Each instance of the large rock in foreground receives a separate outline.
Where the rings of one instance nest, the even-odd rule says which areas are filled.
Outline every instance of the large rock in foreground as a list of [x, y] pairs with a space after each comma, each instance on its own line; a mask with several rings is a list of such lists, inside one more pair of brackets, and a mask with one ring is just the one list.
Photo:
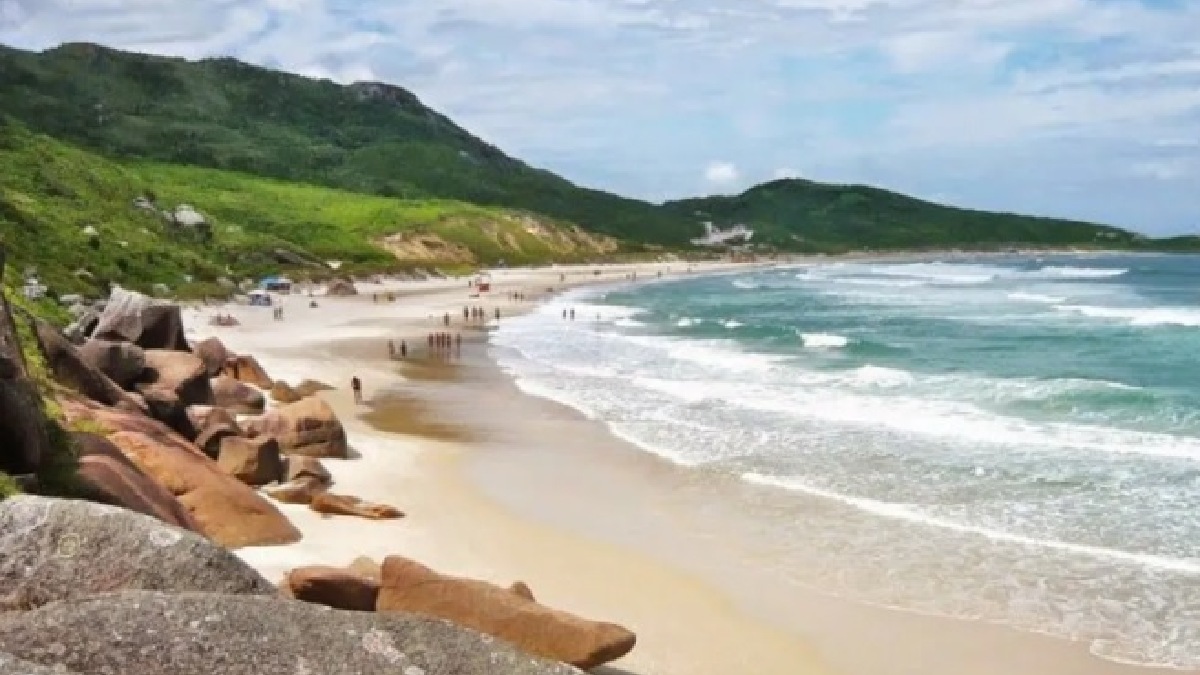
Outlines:
[[546, 607], [519, 593], [487, 582], [443, 575], [412, 560], [394, 556], [384, 559], [377, 609], [381, 612], [402, 611], [443, 618], [458, 624], [505, 640], [532, 654], [568, 663], [587, 670], [624, 656], [635, 646], [636, 638], [632, 632], [615, 624], [586, 620], [564, 612]]
[[347, 438], [343, 426], [330, 406], [319, 397], [311, 397], [272, 410], [261, 416], [243, 422], [243, 429], [249, 437], [269, 436], [277, 439], [284, 454], [324, 458], [346, 458], [348, 453]]
[[305, 675], [353, 673], [363, 675], [579, 675], [575, 668], [523, 654], [512, 646], [440, 620], [408, 615], [381, 615], [336, 610], [284, 598], [194, 593], [127, 592], [53, 604], [28, 612], [0, 614], [0, 649], [36, 663], [59, 664], [83, 673], [203, 675]]
[[0, 653], [0, 675], [77, 675], [75, 671], [68, 671], [60, 669], [43, 666], [25, 661], [4, 653]]
[[158, 349], [178, 351], [189, 351], [189, 346], [185, 336], [181, 311], [178, 305], [159, 301], [139, 293], [118, 288], [113, 290], [92, 336], [100, 339], [131, 342], [145, 349]]
[[277, 589], [229, 551], [196, 534], [165, 524], [154, 518], [115, 507], [83, 501], [17, 496], [0, 503], [0, 609], [26, 609], [65, 599], [121, 590], [186, 591], [270, 595]]

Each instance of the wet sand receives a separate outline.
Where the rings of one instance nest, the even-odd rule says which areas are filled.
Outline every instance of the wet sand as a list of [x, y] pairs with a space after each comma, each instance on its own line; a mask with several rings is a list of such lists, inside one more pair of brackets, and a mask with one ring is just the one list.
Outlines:
[[[1133, 675], [1151, 672], [1090, 657], [1082, 645], [994, 626], [885, 610], [825, 596], [792, 579], [769, 558], [739, 549], [735, 522], [725, 522], [714, 500], [738, 498], [741, 487], [701, 471], [681, 469], [632, 447], [569, 408], [522, 394], [492, 361], [481, 330], [464, 328], [462, 357], [447, 360], [426, 358], [424, 335], [442, 329], [440, 316], [467, 303], [459, 281], [404, 288], [404, 301], [381, 307], [366, 297], [322, 300], [323, 312], [291, 311], [282, 326], [245, 307], [235, 310], [245, 324], [238, 329], [198, 328], [196, 337], [216, 333], [234, 349], [256, 354], [273, 376], [294, 382], [307, 377], [339, 385], [353, 373], [362, 376], [369, 406], [355, 406], [344, 386], [322, 394], [344, 420], [358, 459], [328, 462], [339, 492], [398, 505], [409, 517], [384, 523], [344, 518], [320, 518], [303, 507], [280, 505], [304, 533], [303, 541], [287, 547], [244, 549], [238, 554], [272, 578], [303, 564], [345, 565], [358, 556], [406, 555], [446, 572], [507, 584], [520, 578], [547, 604], [593, 618], [620, 622], [639, 634], [634, 653], [600, 672], [641, 674], [870, 675]], [[561, 272], [522, 273], [497, 283], [497, 291], [543, 289]], [[411, 358], [403, 363], [387, 359], [386, 340], [409, 340]], [[507, 316], [531, 306], [488, 300]]]

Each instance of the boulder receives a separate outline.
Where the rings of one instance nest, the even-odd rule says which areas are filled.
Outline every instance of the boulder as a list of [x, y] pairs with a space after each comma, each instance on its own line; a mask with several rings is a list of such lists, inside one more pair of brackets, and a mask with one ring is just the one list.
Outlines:
[[381, 580], [382, 576], [382, 568], [381, 564], [366, 556], [358, 556], [346, 569], [359, 576], [368, 578], [377, 582]]
[[288, 596], [302, 601], [326, 606], [336, 609], [365, 612], [374, 612], [380, 587], [379, 581], [358, 575], [349, 570], [323, 566], [310, 566], [295, 569], [289, 572], [280, 586]]
[[535, 601], [535, 598], [530, 587], [525, 582], [517, 581], [512, 584], [509, 588], [509, 591], [520, 597], [530, 601]]
[[136, 345], [126, 342], [115, 342], [97, 339], [87, 341], [79, 350], [82, 360], [91, 367], [103, 373], [123, 389], [130, 389], [146, 367], [145, 351]]
[[19, 659], [9, 654], [0, 653], [0, 675], [78, 675], [76, 671], [70, 671], [54, 667], [43, 666]]
[[184, 332], [181, 310], [178, 305], [154, 299], [137, 292], [114, 288], [91, 336], [102, 339], [131, 342], [145, 349], [184, 351], [189, 349]]
[[574, 665], [586, 671], [623, 656], [635, 646], [636, 638], [632, 632], [615, 624], [586, 620], [564, 612], [543, 606], [509, 589], [486, 582], [440, 574], [412, 560], [394, 556], [384, 559], [377, 610], [381, 612], [408, 612], [447, 619], [457, 624], [500, 638], [532, 654]]
[[187, 508], [205, 535], [228, 547], [283, 544], [298, 541], [300, 534], [291, 523], [267, 500], [250, 488], [224, 473], [217, 464], [184, 438], [156, 420], [76, 400], [63, 400], [62, 405], [68, 422], [74, 424], [84, 420], [100, 424], [108, 430], [108, 439], [141, 470], [174, 495]]
[[66, 599], [123, 590], [146, 590], [268, 595], [276, 592], [275, 587], [231, 552], [193, 532], [170, 526], [152, 517], [116, 507], [84, 501], [58, 499], [21, 495], [0, 502], [0, 584], [0, 609], [27, 609]]
[[298, 505], [309, 505], [316, 495], [327, 489], [317, 478], [305, 477], [293, 480], [283, 484], [264, 487], [263, 492], [273, 499], [283, 503]]
[[243, 429], [249, 437], [270, 436], [279, 441], [283, 454], [316, 457], [346, 458], [348, 453], [347, 438], [343, 427], [330, 406], [319, 397], [309, 397], [297, 402], [274, 409], [261, 416], [243, 421]]
[[215, 377], [220, 374], [231, 357], [230, 353], [221, 340], [215, 337], [211, 337], [195, 345], [194, 352], [204, 364], [209, 377]]
[[332, 281], [327, 287], [325, 295], [332, 296], [340, 296], [344, 297], [357, 295], [358, 293], [356, 286], [352, 281], [341, 279]]
[[202, 361], [194, 355], [186, 352], [154, 349], [145, 350], [146, 368], [138, 381], [137, 388], [143, 395], [150, 390], [166, 390], [174, 393], [185, 407], [195, 405], [214, 405], [214, 396], [210, 381]]
[[300, 398], [306, 398], [315, 394], [321, 391], [327, 391], [334, 390], [334, 387], [321, 382], [309, 379], [305, 379], [294, 388]]
[[285, 404], [297, 402], [303, 397], [287, 383], [281, 380], [278, 380], [273, 383], [270, 393], [272, 400]]
[[342, 611], [276, 596], [128, 591], [47, 605], [29, 612], [0, 614], [0, 649], [42, 665], [59, 665], [85, 673], [200, 675], [296, 675], [350, 673], [361, 675], [568, 675], [580, 672], [563, 664], [529, 656], [509, 645], [444, 621], [403, 614], [383, 616], [369, 613]]
[[193, 406], [186, 409], [189, 419], [194, 428], [199, 430], [194, 440], [195, 445], [205, 454], [212, 459], [219, 459], [221, 444], [225, 438], [242, 436], [242, 431], [235, 418], [230, 412], [222, 408], [210, 406]]
[[284, 480], [289, 482], [300, 478], [311, 477], [317, 479], [322, 485], [327, 486], [332, 485], [332, 476], [326, 467], [316, 458], [301, 456], [287, 456], [285, 460], [285, 467]]
[[100, 314], [95, 308], [87, 308], [87, 310], [64, 329], [63, 334], [71, 343], [78, 345], [84, 344], [92, 333], [99, 322]]
[[108, 406], [122, 405], [131, 409], [138, 409], [138, 403], [116, 383], [101, 371], [87, 362], [78, 348], [70, 342], [48, 323], [36, 321], [35, 331], [40, 348], [55, 379], [61, 384], [93, 400]]
[[279, 481], [283, 475], [283, 466], [278, 443], [272, 438], [247, 439], [234, 436], [223, 438], [220, 443], [218, 464], [226, 473], [251, 486], [260, 486]]
[[228, 474], [215, 462], [193, 447], [190, 451], [179, 450], [177, 443], [164, 444], [141, 432], [123, 431], [110, 435], [109, 439], [141, 469], [167, 488], [188, 508], [204, 533], [215, 541], [231, 548], [292, 543], [300, 538], [300, 533], [272, 504], [249, 487]]
[[215, 404], [236, 414], [261, 414], [265, 409], [266, 403], [263, 393], [256, 388], [226, 375], [221, 375], [210, 380]]
[[[40, 394], [35, 384], [28, 376], [15, 325], [2, 291], [0, 294], [0, 471], [12, 475], [35, 473], [52, 451], [51, 439], [48, 432]], [[4, 272], [4, 249], [0, 245], [0, 275]]]
[[229, 359], [226, 363], [222, 373], [242, 382], [256, 386], [263, 390], [270, 390], [273, 382], [266, 372], [253, 356], [245, 355], [238, 355]]
[[394, 507], [384, 504], [366, 502], [356, 497], [332, 494], [328, 492], [319, 492], [313, 496], [309, 504], [310, 509], [319, 513], [327, 515], [343, 515], [359, 517], [374, 520], [382, 520], [404, 518], [404, 513]]
[[87, 489], [89, 500], [120, 507], [154, 517], [166, 523], [199, 533], [201, 529], [189, 512], [168, 490], [138, 469], [118, 448], [103, 437], [95, 434], [77, 432], [72, 434], [80, 453], [78, 474]]

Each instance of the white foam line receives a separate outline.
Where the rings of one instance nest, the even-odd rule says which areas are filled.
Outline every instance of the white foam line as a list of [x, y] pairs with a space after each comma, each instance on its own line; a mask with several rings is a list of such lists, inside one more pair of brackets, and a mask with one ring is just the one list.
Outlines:
[[1042, 540], [1015, 534], [955, 522], [918, 513], [907, 507], [864, 498], [852, 497], [806, 485], [800, 482], [752, 473], [746, 473], [741, 476], [746, 481], [756, 484], [803, 492], [818, 497], [837, 501], [866, 512], [888, 518], [980, 536], [993, 540], [1129, 562], [1148, 567], [1195, 575], [1200, 575], [1200, 562], [1147, 554], [1141, 554], [1102, 547], [1049, 540]]

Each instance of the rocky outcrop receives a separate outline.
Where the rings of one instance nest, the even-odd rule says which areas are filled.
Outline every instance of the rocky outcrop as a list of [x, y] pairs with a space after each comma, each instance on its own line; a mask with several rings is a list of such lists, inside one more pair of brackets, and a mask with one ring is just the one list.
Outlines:
[[84, 673], [199, 675], [290, 675], [348, 673], [374, 675], [571, 675], [579, 672], [563, 664], [529, 656], [504, 643], [444, 621], [403, 614], [383, 616], [368, 613], [341, 611], [280, 597], [202, 593], [171, 594], [145, 591], [131, 591], [51, 604], [29, 612], [0, 614], [0, 650], [43, 665], [56, 664]]
[[221, 373], [226, 363], [232, 356], [221, 340], [215, 337], [211, 337], [202, 341], [195, 346], [194, 353], [203, 362], [209, 377], [215, 377]]
[[284, 480], [290, 482], [298, 479], [313, 478], [323, 485], [327, 486], [332, 484], [332, 476], [326, 467], [316, 458], [301, 456], [290, 456], [285, 458], [285, 467]]
[[357, 574], [350, 570], [323, 566], [311, 566], [294, 569], [286, 575], [280, 587], [287, 595], [301, 601], [322, 605], [336, 609], [365, 612], [374, 612], [380, 588], [379, 581]]
[[220, 443], [218, 463], [222, 470], [247, 485], [260, 486], [279, 481], [284, 471], [278, 443], [271, 438], [248, 439], [237, 437], [226, 437]]
[[346, 458], [348, 453], [347, 438], [343, 427], [330, 406], [318, 397], [310, 397], [268, 412], [259, 417], [243, 421], [243, 428], [248, 437], [268, 436], [277, 439], [284, 454], [328, 458]]
[[171, 493], [140, 470], [114, 445], [101, 436], [88, 433], [74, 433], [73, 437], [80, 454], [78, 475], [87, 489], [86, 497], [92, 501], [120, 507], [154, 517], [166, 523], [200, 533], [200, 527], [187, 510]]
[[104, 374], [123, 389], [130, 389], [146, 367], [144, 349], [131, 343], [91, 339], [80, 347], [80, 356], [85, 363]]
[[91, 367], [103, 373], [123, 389], [130, 389], [146, 367], [144, 350], [136, 345], [126, 342], [115, 342], [97, 339], [91, 339], [79, 348], [81, 359]]
[[245, 355], [239, 355], [230, 358], [223, 368], [222, 373], [242, 382], [253, 385], [265, 391], [271, 389], [273, 382], [264, 369], [253, 356]]
[[293, 480], [281, 485], [266, 486], [262, 491], [273, 499], [283, 503], [298, 505], [310, 505], [315, 496], [328, 489], [316, 479], [310, 477]]
[[153, 299], [140, 293], [117, 288], [113, 290], [107, 303], [91, 336], [106, 340], [131, 342], [145, 349], [153, 349], [179, 351], [190, 351], [184, 332], [181, 310], [178, 305]]
[[297, 391], [286, 382], [278, 380], [274, 382], [270, 392], [271, 399], [277, 402], [285, 404], [293, 403], [298, 401], [302, 398]]
[[9, 654], [0, 653], [0, 675], [80, 675], [75, 671], [70, 671], [60, 668], [43, 666], [19, 659]]
[[55, 499], [22, 495], [0, 502], [0, 586], [0, 609], [28, 609], [57, 601], [99, 593], [126, 590], [192, 591], [218, 593], [270, 595], [277, 589], [229, 551], [192, 532], [167, 525], [157, 519], [120, 508], [83, 501]]
[[314, 494], [309, 504], [311, 510], [327, 515], [342, 515], [358, 517], [374, 520], [385, 520], [396, 519], [404, 517], [404, 513], [390, 505], [367, 502], [356, 497], [334, 494], [327, 492], [319, 492]]
[[136, 385], [137, 390], [145, 399], [151, 415], [186, 437], [195, 437], [197, 430], [191, 424], [187, 414], [187, 407], [198, 405], [213, 405], [214, 398], [210, 383], [201, 361], [193, 355], [186, 352], [150, 349], [145, 351], [147, 367]]
[[97, 368], [89, 364], [82, 355], [79, 348], [72, 344], [54, 328], [45, 322], [35, 321], [35, 330], [39, 346], [56, 381], [65, 386], [93, 400], [108, 406], [121, 406], [128, 410], [140, 410], [138, 403], [116, 383]]
[[520, 597], [530, 601], [535, 601], [535, 598], [531, 589], [525, 582], [517, 581], [512, 584], [509, 588], [509, 591]]
[[222, 408], [210, 406], [192, 406], [187, 409], [187, 413], [192, 426], [199, 431], [194, 440], [195, 445], [210, 458], [219, 459], [221, 444], [225, 438], [242, 436], [242, 431], [235, 418], [230, 412]]
[[178, 443], [164, 444], [142, 432], [121, 430], [108, 438], [142, 470], [173, 493], [189, 510], [206, 536], [230, 548], [292, 543], [300, 538], [300, 533], [272, 504], [246, 485], [226, 473], [215, 462], [193, 447], [190, 451], [179, 449]]
[[633, 633], [618, 625], [587, 620], [543, 606], [511, 590], [482, 581], [442, 575], [414, 561], [399, 557], [388, 557], [383, 564], [381, 588], [376, 609], [381, 612], [402, 611], [443, 618], [458, 624], [505, 640], [532, 654], [568, 663], [587, 670], [624, 656], [635, 646], [636, 638]]
[[146, 367], [136, 387], [142, 393], [152, 390], [166, 390], [172, 392], [184, 407], [198, 405], [214, 405], [214, 394], [202, 360], [189, 353], [176, 351], [149, 349], [145, 351]]
[[107, 429], [106, 437], [144, 473], [171, 492], [188, 510], [206, 536], [228, 547], [286, 544], [299, 539], [300, 533], [270, 502], [249, 487], [223, 472], [217, 464], [184, 438], [156, 420], [78, 401], [63, 400], [63, 409], [68, 421], [74, 424], [84, 419], [99, 424]]
[[258, 389], [226, 375], [222, 375], [212, 379], [211, 384], [215, 405], [228, 410], [233, 413], [250, 415], [261, 414], [265, 409], [266, 402], [263, 393]]

